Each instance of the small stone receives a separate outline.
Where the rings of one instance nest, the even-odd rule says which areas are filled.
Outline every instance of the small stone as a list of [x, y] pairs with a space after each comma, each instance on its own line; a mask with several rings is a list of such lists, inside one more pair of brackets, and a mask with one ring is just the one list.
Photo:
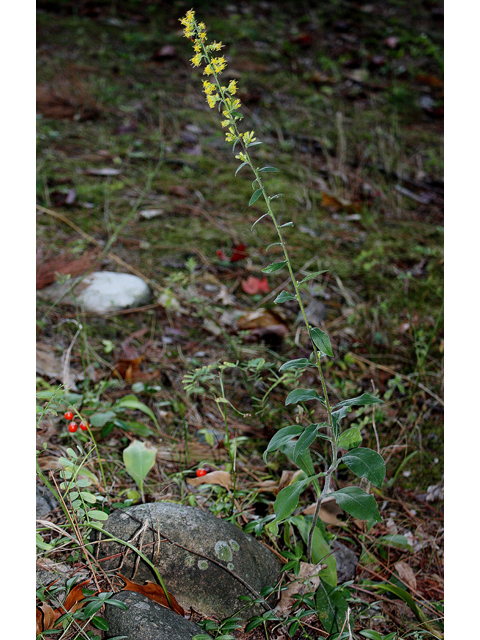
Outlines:
[[114, 606], [106, 606], [104, 616], [109, 626], [106, 638], [113, 638], [117, 636], [126, 636], [132, 640], [191, 640], [196, 634], [206, 634], [200, 627], [191, 621], [184, 618], [175, 612], [159, 604], [139, 593], [127, 591], [121, 591], [112, 597], [122, 602], [128, 607], [126, 611]]
[[330, 545], [337, 564], [337, 584], [342, 584], [345, 582], [354, 578], [356, 571], [356, 567], [358, 563], [358, 558], [354, 552], [343, 544], [336, 540]]
[[52, 511], [58, 506], [58, 502], [55, 499], [51, 493], [46, 487], [37, 485], [36, 488], [36, 518], [41, 519], [48, 515]]
[[63, 295], [65, 296], [59, 302], [65, 304], [74, 304], [73, 296], [68, 292], [73, 284], [75, 297], [78, 304], [84, 305], [86, 311], [101, 314], [139, 306], [148, 302], [151, 296], [150, 290], [147, 284], [139, 277], [129, 274], [104, 271], [92, 273], [83, 279], [75, 278], [63, 283], [57, 283], [38, 292], [39, 297], [56, 301]]

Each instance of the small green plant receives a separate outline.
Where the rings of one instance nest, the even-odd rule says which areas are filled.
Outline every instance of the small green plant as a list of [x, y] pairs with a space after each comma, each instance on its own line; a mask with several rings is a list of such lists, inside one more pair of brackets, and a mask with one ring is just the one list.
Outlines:
[[123, 451], [123, 458], [126, 470], [133, 479], [141, 491], [142, 502], [146, 502], [143, 488], [145, 479], [149, 472], [155, 464], [156, 452], [155, 448], [148, 447], [142, 442], [135, 440]]
[[[382, 521], [374, 497], [356, 485], [333, 490], [333, 477], [340, 464], [345, 464], [358, 478], [365, 478], [376, 487], [381, 487], [385, 476], [385, 463], [380, 454], [370, 449], [358, 446], [361, 442], [360, 431], [342, 430], [342, 422], [352, 407], [372, 405], [383, 402], [369, 393], [345, 400], [331, 406], [324, 373], [324, 361], [335, 356], [327, 333], [319, 328], [310, 326], [300, 294], [300, 286], [324, 272], [319, 270], [298, 281], [295, 276], [283, 234], [294, 222], [288, 221], [280, 223], [273, 208], [273, 201], [284, 194], [268, 195], [264, 183], [265, 177], [280, 170], [270, 164], [259, 168], [251, 155], [252, 148], [260, 144], [253, 131], [240, 132], [238, 125], [243, 118], [240, 99], [236, 98], [237, 82], [232, 79], [227, 86], [221, 84], [220, 77], [227, 64], [224, 56], [212, 57], [213, 52], [218, 52], [224, 45], [220, 42], [208, 43], [205, 23], [196, 21], [194, 10], [189, 10], [180, 21], [184, 27], [184, 36], [192, 40], [195, 54], [191, 60], [194, 67], [205, 65], [203, 73], [210, 79], [203, 81], [203, 88], [209, 107], [218, 109], [223, 116], [222, 127], [226, 129], [225, 140], [240, 151], [234, 157], [240, 161], [236, 174], [246, 166], [254, 173], [249, 207], [261, 200], [267, 210], [252, 224], [252, 229], [263, 219], [269, 219], [273, 224], [279, 240], [268, 247], [279, 246], [283, 254], [283, 260], [268, 265], [261, 271], [268, 274], [288, 270], [293, 291], [282, 290], [274, 301], [277, 305], [293, 299], [297, 302], [310, 339], [312, 351], [310, 357], [291, 360], [281, 366], [280, 371], [294, 370], [299, 373], [312, 369], [316, 370], [322, 395], [315, 389], [296, 388], [289, 393], [285, 402], [286, 406], [313, 402], [324, 409], [325, 419], [306, 426], [295, 424], [280, 429], [271, 440], [264, 454], [265, 461], [270, 453], [280, 451], [304, 472], [304, 476], [280, 491], [274, 503], [276, 524], [286, 520], [297, 507], [301, 493], [312, 485], [316, 495], [316, 507], [308, 535], [307, 560], [312, 562], [312, 546], [321, 504], [327, 495], [332, 495], [343, 510], [356, 518], [366, 520], [371, 524]], [[323, 618], [336, 610], [334, 621], [327, 619], [330, 632], [339, 631], [346, 618], [347, 602], [340, 590], [322, 580], [316, 598], [317, 609], [322, 611]], [[323, 454], [315, 453], [315, 464], [312, 455], [312, 446], [320, 440], [328, 446]], [[340, 457], [340, 449], [347, 451]]]

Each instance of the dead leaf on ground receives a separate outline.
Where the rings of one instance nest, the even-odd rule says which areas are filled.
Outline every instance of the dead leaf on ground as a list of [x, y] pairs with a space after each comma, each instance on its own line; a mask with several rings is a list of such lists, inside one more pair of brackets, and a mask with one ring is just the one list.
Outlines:
[[99, 252], [96, 250], [84, 253], [80, 258], [74, 258], [69, 254], [43, 260], [37, 256], [36, 277], [36, 289], [40, 290], [55, 282], [57, 274], [75, 277], [83, 274], [94, 265], [98, 257]]
[[[341, 509], [338, 505], [334, 497], [324, 499], [319, 511], [319, 517], [326, 524], [338, 526], [345, 524], [337, 517], [345, 512]], [[315, 514], [316, 502], [306, 508], [301, 513], [304, 515], [311, 515]]]
[[400, 561], [394, 564], [397, 571], [400, 579], [413, 591], [415, 591], [417, 587], [416, 580], [414, 573], [412, 569], [408, 564], [403, 561]]
[[58, 619], [67, 612], [73, 613], [83, 606], [81, 602], [85, 597], [81, 589], [90, 582], [90, 577], [88, 579], [74, 586], [67, 596], [66, 600], [61, 607], [54, 609], [45, 602], [40, 603], [36, 608], [36, 634], [55, 628], [55, 624]]
[[237, 321], [237, 325], [240, 330], [252, 330], [264, 327], [269, 327], [275, 325], [279, 325], [283, 324], [285, 326], [283, 321], [280, 315], [272, 311], [262, 308], [255, 311], [247, 313], [239, 318]]
[[296, 471], [288, 470], [283, 470], [278, 487], [278, 491], [279, 491], [295, 482], [302, 472], [301, 470], [294, 470]]
[[300, 562], [300, 568], [299, 573], [295, 580], [290, 583], [287, 588], [282, 593], [281, 599], [276, 608], [277, 613], [282, 616], [289, 615], [293, 606], [298, 600], [292, 597], [297, 594], [303, 595], [308, 592], [316, 591], [320, 583], [320, 579], [317, 573], [326, 566], [320, 562], [316, 565], [303, 562]]
[[187, 483], [191, 485], [196, 486], [203, 484], [213, 484], [221, 486], [227, 489], [231, 489], [233, 485], [232, 482], [231, 474], [227, 472], [218, 470], [206, 474], [206, 475], [199, 477], [187, 478]]
[[73, 371], [68, 367], [65, 375], [65, 369], [63, 360], [55, 356], [52, 352], [52, 347], [46, 344], [36, 343], [36, 371], [39, 375], [47, 377], [68, 385], [71, 390], [77, 390], [75, 381], [83, 379], [83, 373], [77, 373]]
[[65, 77], [57, 79], [53, 85], [37, 85], [36, 98], [36, 108], [37, 112], [48, 118], [59, 119], [65, 119], [83, 121], [98, 118], [101, 112], [100, 108], [93, 98], [89, 94], [85, 86], [80, 80], [74, 78], [70, 79]]
[[169, 604], [164, 589], [159, 585], [152, 582], [147, 582], [143, 585], [131, 581], [119, 573], [118, 576], [124, 580], [126, 584], [122, 589], [122, 591], [130, 591], [139, 593], [154, 601], [162, 606], [166, 608], [171, 609], [183, 617], [185, 613], [185, 611], [178, 603], [174, 597], [170, 592], [167, 592], [170, 599], [171, 607]]
[[241, 280], [241, 284], [242, 290], [246, 293], [250, 295], [254, 295], [260, 293], [269, 293], [270, 291], [266, 276], [261, 280], [253, 276], [249, 276], [246, 280]]
[[351, 203], [346, 200], [340, 198], [332, 195], [322, 191], [322, 205], [336, 211], [345, 211], [349, 213], [355, 213], [361, 211], [362, 207], [360, 203]]

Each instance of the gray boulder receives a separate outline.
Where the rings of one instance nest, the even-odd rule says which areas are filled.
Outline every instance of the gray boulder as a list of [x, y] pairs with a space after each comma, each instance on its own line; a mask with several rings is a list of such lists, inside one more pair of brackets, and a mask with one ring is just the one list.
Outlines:
[[42, 519], [57, 507], [58, 503], [51, 493], [45, 486], [36, 485], [36, 519]]
[[62, 283], [52, 285], [38, 292], [39, 297], [54, 301], [60, 297], [64, 296], [60, 302], [67, 304], [74, 304], [73, 295], [67, 293], [73, 284], [76, 301], [80, 304], [83, 304], [86, 311], [101, 314], [139, 306], [148, 302], [151, 296], [151, 292], [147, 284], [139, 277], [129, 274], [104, 271], [92, 273], [83, 279], [75, 278]]
[[[205, 615], [211, 615], [221, 619], [237, 614], [244, 619], [264, 612], [264, 605], [256, 605], [243, 612], [238, 612], [246, 604], [238, 599], [242, 594], [255, 598], [248, 585], [258, 594], [265, 587], [275, 585], [281, 576], [281, 566], [274, 554], [259, 542], [235, 526], [214, 516], [210, 512], [169, 502], [159, 502], [135, 506], [112, 513], [104, 525], [104, 529], [118, 538], [131, 541], [156, 565], [168, 589], [186, 610], [192, 607]], [[111, 557], [102, 563], [102, 567], [107, 570], [119, 569], [123, 575], [140, 583], [145, 580], [156, 581], [153, 572], [141, 559], [133, 578], [135, 562], [139, 556], [130, 551], [121, 567], [121, 558], [113, 557], [126, 549], [113, 541], [103, 538], [100, 548], [100, 557]], [[146, 522], [147, 528], [141, 533]]]
[[123, 591], [114, 595], [115, 600], [123, 602], [127, 607], [126, 611], [121, 610], [120, 608], [106, 605], [104, 617], [108, 623], [109, 629], [105, 637], [110, 638], [117, 636], [126, 636], [131, 640], [191, 640], [195, 635], [205, 633], [200, 627], [171, 610], [163, 607], [145, 596], [135, 592]]

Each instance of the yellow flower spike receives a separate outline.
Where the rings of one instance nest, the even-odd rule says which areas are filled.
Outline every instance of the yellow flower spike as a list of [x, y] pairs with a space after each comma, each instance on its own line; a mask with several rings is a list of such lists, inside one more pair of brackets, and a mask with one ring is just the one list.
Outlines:
[[247, 145], [256, 140], [256, 137], [254, 137], [254, 131], [250, 131], [252, 132], [246, 132], [242, 134], [244, 142]]
[[209, 64], [205, 67], [204, 71], [204, 75], [214, 75], [214, 72], [210, 64]]
[[209, 95], [213, 93], [216, 89], [215, 85], [205, 80], [204, 82], [203, 80], [204, 92], [208, 95]]
[[219, 98], [218, 94], [214, 94], [216, 95], [207, 95], [207, 101], [210, 107], [210, 108], [214, 108], [214, 107], [216, 103], [220, 98]]
[[234, 96], [237, 91], [237, 81], [235, 80], [231, 80], [227, 88], [227, 92]]

